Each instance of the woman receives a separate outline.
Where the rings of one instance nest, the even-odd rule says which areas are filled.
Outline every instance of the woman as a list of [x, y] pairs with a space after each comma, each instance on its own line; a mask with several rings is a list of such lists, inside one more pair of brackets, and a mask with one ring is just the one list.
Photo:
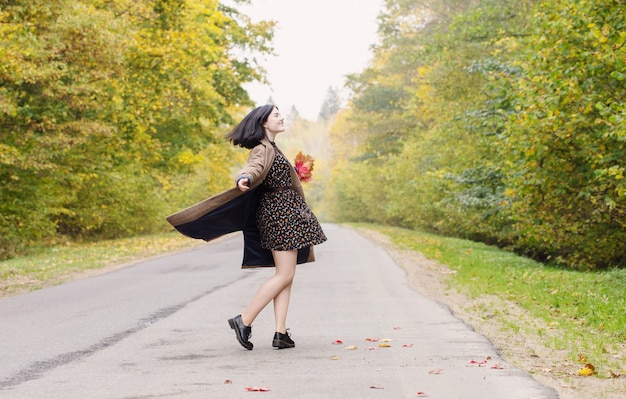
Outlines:
[[248, 350], [253, 350], [253, 345], [250, 341], [252, 323], [260, 312], [272, 301], [274, 302], [275, 332], [272, 345], [279, 349], [296, 347], [286, 330], [286, 320], [292, 285], [297, 263], [314, 261], [312, 246], [324, 242], [326, 238], [316, 218], [304, 201], [304, 194], [297, 173], [274, 143], [276, 135], [284, 131], [284, 119], [276, 106], [266, 104], [251, 111], [226, 137], [234, 144], [251, 150], [247, 164], [238, 175], [236, 181], [237, 188], [226, 191], [167, 217], [168, 221], [182, 233], [190, 237], [203, 239], [207, 241], [228, 233], [241, 230], [244, 235], [244, 258], [242, 267], [275, 266], [275, 274], [261, 286], [246, 309], [240, 315], [228, 320], [230, 327], [234, 329], [239, 343]]
[[253, 345], [249, 340], [251, 333], [251, 325], [259, 313], [273, 300], [275, 320], [275, 331], [272, 346], [279, 349], [296, 347], [287, 332], [286, 321], [292, 286], [298, 260], [298, 250], [322, 243], [326, 238], [316, 218], [305, 202], [301, 185], [293, 168], [274, 142], [277, 135], [285, 130], [284, 119], [276, 106], [266, 104], [251, 111], [227, 136], [232, 143], [251, 150], [247, 164], [238, 175], [236, 181], [236, 187], [244, 193], [258, 185], [261, 192], [255, 214], [256, 224], [260, 237], [261, 247], [270, 250], [275, 264], [275, 274], [261, 286], [247, 307], [240, 315], [228, 320], [230, 327], [234, 329], [239, 343], [248, 350], [252, 350]]

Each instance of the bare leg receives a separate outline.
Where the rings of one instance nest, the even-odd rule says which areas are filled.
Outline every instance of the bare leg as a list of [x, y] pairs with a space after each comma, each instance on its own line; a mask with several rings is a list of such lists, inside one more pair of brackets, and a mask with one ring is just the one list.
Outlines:
[[[261, 286], [246, 309], [241, 315], [243, 323], [249, 326], [263, 309], [268, 305], [270, 301], [274, 300], [276, 323], [278, 329], [280, 322], [284, 331], [291, 287], [295, 273], [297, 260], [297, 249], [290, 251], [272, 251], [276, 267], [275, 274]], [[277, 307], [278, 305], [278, 313], [276, 313]], [[278, 298], [278, 304], [275, 302]]]
[[283, 289], [274, 299], [275, 329], [275, 331], [284, 334], [286, 333], [286, 321], [288, 308], [290, 300], [290, 296], [292, 284], [291, 283]]

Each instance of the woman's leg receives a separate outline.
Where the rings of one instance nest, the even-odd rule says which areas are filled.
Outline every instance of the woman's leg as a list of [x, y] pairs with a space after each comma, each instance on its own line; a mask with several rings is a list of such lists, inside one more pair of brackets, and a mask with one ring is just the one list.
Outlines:
[[291, 283], [283, 289], [273, 300], [274, 304], [275, 324], [275, 332], [286, 333], [286, 322], [292, 284]]
[[[246, 309], [241, 315], [243, 323], [249, 326], [270, 301], [274, 300], [275, 315], [277, 328], [281, 327], [284, 331], [291, 287], [295, 273], [297, 261], [297, 249], [290, 251], [272, 251], [275, 264], [275, 274], [261, 286]], [[282, 324], [279, 327], [279, 317]], [[278, 298], [278, 304], [275, 302]]]

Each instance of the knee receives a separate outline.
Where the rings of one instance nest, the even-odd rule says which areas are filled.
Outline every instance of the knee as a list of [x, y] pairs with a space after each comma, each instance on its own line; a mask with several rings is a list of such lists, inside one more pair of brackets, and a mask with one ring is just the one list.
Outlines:
[[284, 271], [278, 272], [277, 271], [276, 276], [279, 280], [283, 286], [287, 286], [291, 284], [292, 283], [295, 276], [295, 269], [292, 271]]

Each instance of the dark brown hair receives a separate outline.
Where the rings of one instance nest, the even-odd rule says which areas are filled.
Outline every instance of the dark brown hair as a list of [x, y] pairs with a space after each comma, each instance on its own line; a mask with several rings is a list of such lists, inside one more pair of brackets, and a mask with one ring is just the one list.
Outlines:
[[234, 144], [245, 148], [250, 149], [258, 145], [265, 136], [265, 130], [263, 125], [267, 120], [272, 111], [276, 106], [272, 104], [267, 104], [256, 108], [246, 115], [243, 120], [226, 135], [226, 139]]

